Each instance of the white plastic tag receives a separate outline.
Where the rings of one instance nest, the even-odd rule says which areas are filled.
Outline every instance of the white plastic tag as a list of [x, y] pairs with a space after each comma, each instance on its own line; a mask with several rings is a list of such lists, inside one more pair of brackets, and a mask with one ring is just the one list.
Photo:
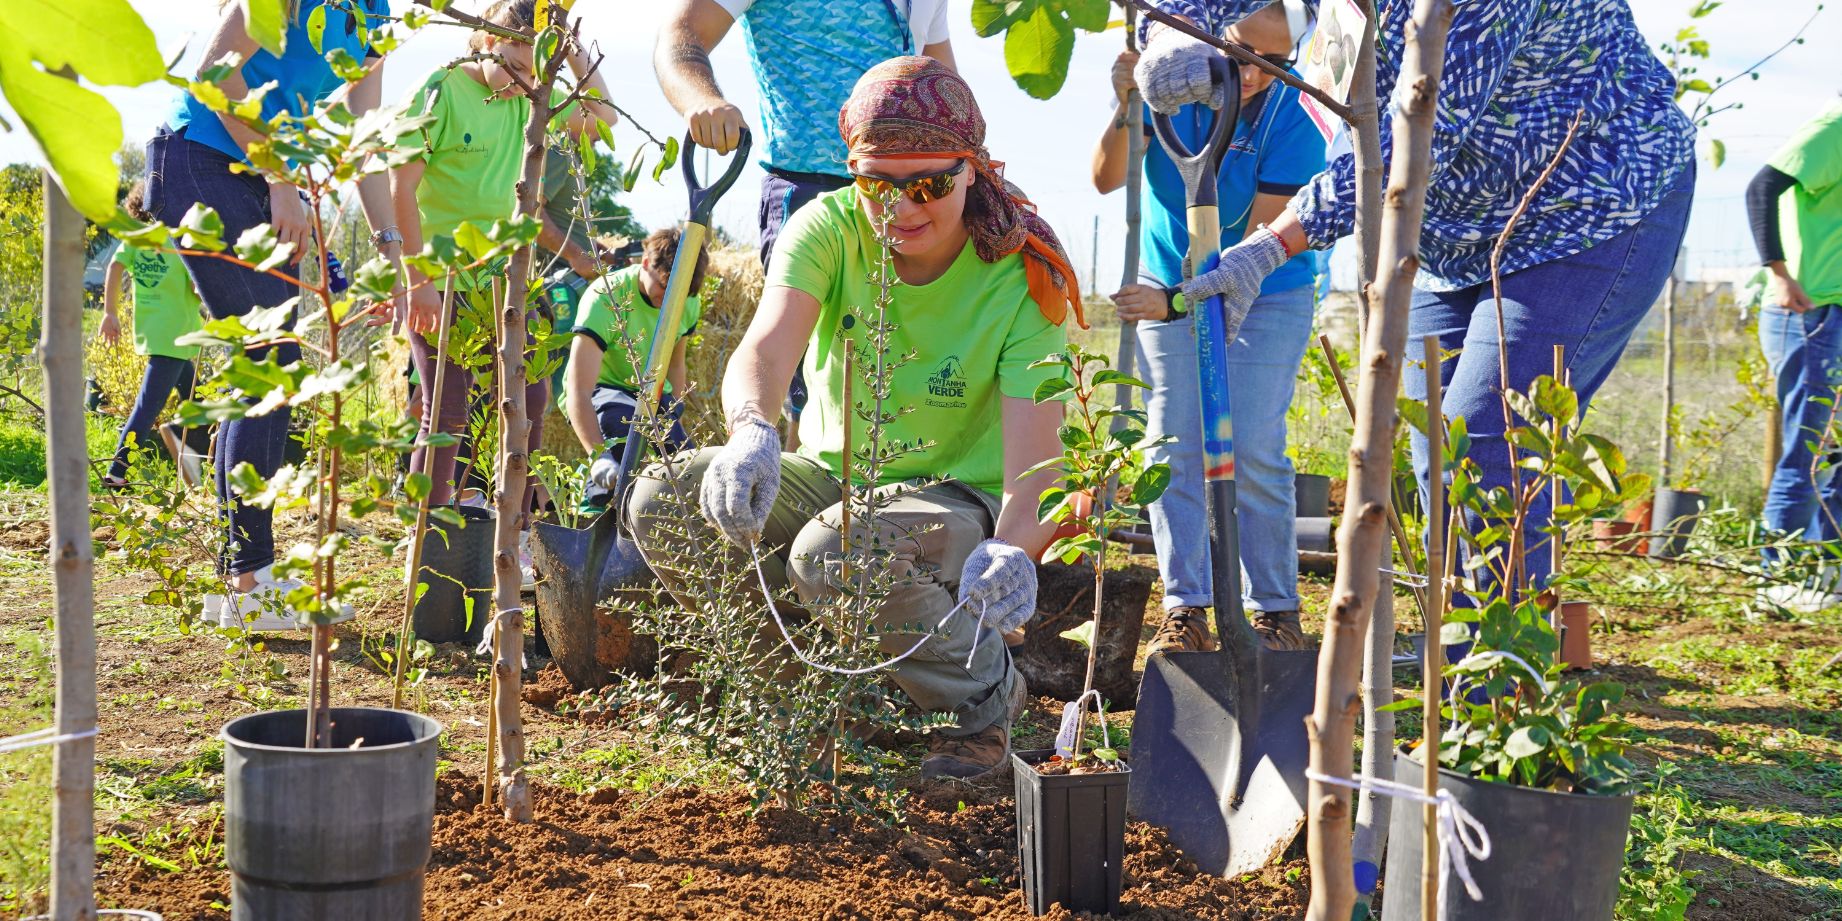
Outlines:
[[1055, 753], [1064, 759], [1072, 759], [1079, 721], [1080, 712], [1076, 702], [1065, 703], [1060, 726], [1055, 741]]

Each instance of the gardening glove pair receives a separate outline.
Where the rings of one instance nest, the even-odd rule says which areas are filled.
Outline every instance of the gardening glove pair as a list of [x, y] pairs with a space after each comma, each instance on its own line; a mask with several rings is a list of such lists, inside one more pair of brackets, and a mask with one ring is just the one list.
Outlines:
[[1262, 226], [1240, 243], [1222, 252], [1216, 267], [1183, 283], [1180, 290], [1193, 312], [1208, 298], [1218, 295], [1222, 297], [1225, 339], [1230, 343], [1234, 340], [1265, 279], [1288, 260], [1287, 248], [1273, 231]]
[[972, 617], [981, 617], [1000, 634], [1011, 632], [1022, 626], [1034, 614], [1037, 592], [1037, 575], [1034, 563], [1025, 551], [1001, 540], [989, 539], [980, 543], [966, 559], [959, 582], [958, 601]]
[[602, 489], [613, 489], [617, 481], [619, 469], [619, 465], [610, 452], [604, 452], [595, 460], [590, 469], [589, 478], [594, 485]]
[[779, 485], [781, 439], [776, 429], [759, 415], [751, 415], [739, 421], [727, 442], [707, 468], [700, 487], [700, 503], [705, 518], [731, 541], [746, 549], [758, 542], [766, 525]]
[[1164, 28], [1155, 32], [1142, 52], [1134, 72], [1134, 78], [1146, 103], [1157, 113], [1173, 115], [1184, 105], [1193, 103], [1217, 106], [1219, 96], [1211, 69], [1211, 59], [1218, 54], [1203, 42], [1170, 28]]

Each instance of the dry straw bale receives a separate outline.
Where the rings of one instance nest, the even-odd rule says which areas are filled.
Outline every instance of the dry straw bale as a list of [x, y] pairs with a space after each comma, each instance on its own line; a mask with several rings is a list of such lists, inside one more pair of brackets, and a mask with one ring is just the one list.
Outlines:
[[722, 444], [724, 430], [720, 400], [720, 387], [723, 370], [753, 315], [763, 290], [764, 278], [757, 251], [750, 247], [732, 246], [712, 249], [703, 296], [703, 314], [696, 337], [687, 351], [688, 381], [685, 420], [686, 428], [698, 445]]

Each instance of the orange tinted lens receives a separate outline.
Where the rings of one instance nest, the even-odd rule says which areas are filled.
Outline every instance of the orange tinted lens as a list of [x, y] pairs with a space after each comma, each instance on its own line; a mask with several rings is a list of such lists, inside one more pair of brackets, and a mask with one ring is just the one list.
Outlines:
[[918, 203], [924, 204], [951, 194], [955, 186], [955, 174], [950, 173], [916, 180], [910, 183], [907, 191], [910, 197]]
[[885, 180], [860, 175], [855, 177], [855, 185], [862, 192], [874, 198], [879, 199], [886, 194], [891, 187], [890, 183]]

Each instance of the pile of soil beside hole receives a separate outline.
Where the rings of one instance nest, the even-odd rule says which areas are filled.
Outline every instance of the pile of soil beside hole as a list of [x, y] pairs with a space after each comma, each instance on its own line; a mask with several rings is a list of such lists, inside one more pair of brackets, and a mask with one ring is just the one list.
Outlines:
[[[1009, 775], [986, 784], [922, 784], [911, 791], [906, 825], [894, 827], [836, 818], [810, 818], [772, 808], [751, 819], [740, 791], [683, 790], [654, 794], [602, 790], [586, 797], [535, 784], [536, 821], [518, 826], [479, 806], [479, 780], [456, 770], [442, 776], [424, 904], [429, 921], [603, 921], [607, 919], [853, 919], [1022, 921], [1031, 917], [1021, 900]], [[1157, 830], [1136, 822], [1128, 827], [1121, 918], [1148, 921], [1208, 918], [1223, 921], [1287, 921], [1303, 918], [1308, 899], [1308, 872], [1302, 859], [1233, 881], [1201, 875]], [[115, 861], [99, 880], [105, 904], [157, 909], [170, 921], [217, 921], [227, 918], [229, 879], [222, 870], [195, 869], [173, 874]], [[1057, 907], [1043, 917], [1055, 921], [1081, 917]]]

